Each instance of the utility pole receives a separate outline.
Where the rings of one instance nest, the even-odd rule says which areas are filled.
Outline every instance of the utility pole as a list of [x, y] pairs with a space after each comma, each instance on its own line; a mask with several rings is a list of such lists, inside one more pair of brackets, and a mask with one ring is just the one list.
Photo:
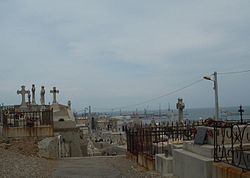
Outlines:
[[218, 94], [218, 87], [217, 76], [217, 72], [214, 72], [214, 83], [215, 97], [215, 106], [216, 118], [215, 118], [218, 122], [219, 118], [219, 109]]
[[212, 78], [208, 76], [204, 76], [203, 78], [207, 80], [213, 81], [214, 83], [215, 99], [215, 119], [216, 121], [220, 120], [219, 117], [219, 109], [218, 94], [218, 85], [217, 76], [217, 72], [214, 72], [213, 76], [214, 76], [213, 80]]

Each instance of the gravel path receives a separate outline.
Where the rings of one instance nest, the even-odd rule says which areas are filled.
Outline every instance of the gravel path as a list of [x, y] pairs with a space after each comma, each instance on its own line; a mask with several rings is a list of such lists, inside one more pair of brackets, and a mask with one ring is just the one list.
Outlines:
[[129, 161], [125, 156], [103, 157], [96, 157], [74, 158], [67, 158], [60, 160], [58, 166], [52, 174], [51, 178], [107, 178], [159, 178], [161, 177], [158, 172], [152, 171], [148, 171], [134, 163], [135, 162]]
[[21, 140], [1, 141], [0, 139], [0, 177], [3, 178], [106, 178], [104, 177], [111, 178], [158, 178], [162, 177], [157, 172], [153, 171], [148, 171], [137, 164], [129, 160], [124, 156], [113, 156], [73, 158], [66, 158], [58, 160], [50, 160], [38, 157], [37, 152], [38, 151], [37, 144], [37, 140]]

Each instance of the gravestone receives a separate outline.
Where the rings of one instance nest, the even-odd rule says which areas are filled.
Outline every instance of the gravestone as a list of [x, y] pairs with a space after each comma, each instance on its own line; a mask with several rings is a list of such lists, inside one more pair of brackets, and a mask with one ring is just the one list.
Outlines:
[[207, 137], [206, 139], [207, 135], [207, 130], [209, 129], [202, 127], [198, 127], [197, 132], [196, 136], [195, 134], [194, 144], [202, 145], [207, 143]]

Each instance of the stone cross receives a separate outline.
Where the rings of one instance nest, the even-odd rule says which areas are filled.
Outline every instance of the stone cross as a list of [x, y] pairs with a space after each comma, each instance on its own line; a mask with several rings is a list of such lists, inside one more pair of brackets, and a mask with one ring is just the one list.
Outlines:
[[21, 90], [19, 90], [18, 89], [17, 94], [21, 94], [22, 96], [21, 108], [22, 107], [26, 107], [25, 94], [28, 94], [29, 92], [29, 90], [25, 90], [25, 86], [23, 86], [25, 85], [21, 86]]
[[53, 104], [57, 103], [56, 98], [56, 94], [59, 93], [59, 90], [56, 90], [56, 87], [53, 87], [53, 90], [50, 90], [50, 93], [53, 93]]
[[179, 122], [183, 121], [183, 109], [185, 108], [185, 104], [183, 103], [183, 99], [182, 98], [178, 98], [178, 103], [177, 101], [176, 107], [179, 111]]
[[243, 111], [242, 105], [240, 105], [240, 109], [238, 111], [240, 114], [241, 119], [241, 123], [243, 123], [243, 115], [244, 109]]
[[35, 105], [36, 104], [35, 99], [35, 86], [36, 85], [32, 84], [32, 90], [31, 88], [32, 94], [32, 105]]
[[45, 89], [43, 85], [41, 88], [40, 97], [40, 99], [41, 105], [45, 105]]

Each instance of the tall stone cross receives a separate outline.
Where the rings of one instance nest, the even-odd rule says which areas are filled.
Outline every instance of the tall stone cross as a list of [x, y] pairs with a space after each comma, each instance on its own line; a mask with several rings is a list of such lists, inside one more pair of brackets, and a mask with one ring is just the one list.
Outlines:
[[243, 111], [242, 105], [240, 105], [240, 109], [238, 111], [240, 114], [241, 123], [243, 123], [243, 115], [244, 109]]
[[29, 90], [25, 90], [25, 86], [23, 86], [25, 85], [21, 86], [21, 90], [19, 90], [18, 89], [17, 94], [21, 94], [22, 96], [21, 108], [22, 107], [26, 107], [25, 94], [29, 94], [30, 91]]
[[53, 90], [50, 90], [50, 93], [53, 93], [53, 104], [57, 103], [56, 98], [56, 94], [59, 93], [59, 90], [56, 90], [56, 87], [53, 87]]

